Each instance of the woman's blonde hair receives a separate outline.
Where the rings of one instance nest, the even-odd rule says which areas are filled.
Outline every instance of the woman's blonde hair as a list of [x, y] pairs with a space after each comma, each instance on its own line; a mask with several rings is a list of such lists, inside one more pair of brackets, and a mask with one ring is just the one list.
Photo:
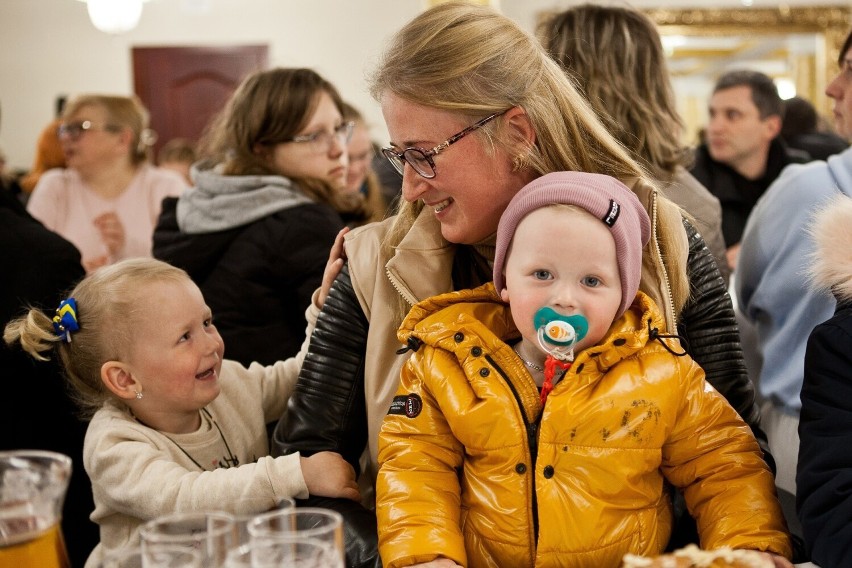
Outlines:
[[654, 23], [644, 14], [632, 8], [616, 6], [601, 6], [587, 4], [570, 8], [552, 17], [538, 29], [549, 54], [569, 73], [607, 128], [657, 179], [670, 180], [678, 166], [689, 166], [691, 153], [679, 140], [685, 126], [677, 111], [661, 40]]
[[150, 149], [155, 137], [154, 133], [149, 129], [149, 113], [138, 97], [91, 94], [78, 96], [69, 102], [64, 109], [62, 117], [66, 119], [78, 112], [82, 108], [88, 106], [95, 106], [103, 108], [107, 113], [109, 126], [131, 129], [133, 135], [130, 146], [130, 155], [131, 161], [135, 166], [150, 159]]
[[112, 395], [101, 380], [101, 365], [110, 360], [124, 361], [128, 357], [130, 346], [135, 339], [133, 331], [137, 318], [146, 311], [142, 302], [145, 287], [155, 282], [180, 282], [190, 280], [186, 272], [161, 261], [147, 258], [134, 258], [100, 268], [82, 280], [67, 296], [76, 300], [79, 330], [71, 333], [71, 341], [63, 341], [55, 332], [52, 318], [39, 309], [30, 307], [25, 315], [8, 323], [2, 336], [8, 345], [19, 343], [24, 350], [37, 360], [48, 360], [48, 351], [56, 349], [75, 398], [84, 417], [91, 417]]
[[[306, 126], [319, 102], [319, 95], [324, 92], [330, 96], [342, 116], [343, 101], [334, 86], [314, 71], [306, 68], [276, 68], [253, 73], [243, 80], [224, 108], [211, 122], [200, 143], [200, 153], [214, 163], [222, 164], [224, 175], [280, 175], [269, 164], [265, 150], [292, 139]], [[321, 180], [306, 178], [290, 178], [302, 191], [316, 201], [330, 204], [340, 211], [345, 206], [341, 205], [333, 188]]]
[[[414, 103], [451, 112], [472, 120], [516, 106], [521, 107], [529, 117], [536, 135], [535, 143], [514, 165], [526, 168], [537, 176], [556, 171], [579, 171], [607, 174], [633, 186], [635, 180], [642, 180], [646, 186], [655, 186], [643, 169], [598, 120], [595, 113], [560, 66], [549, 57], [540, 43], [509, 19], [489, 8], [461, 2], [449, 2], [423, 12], [400, 30], [391, 41], [371, 79], [371, 93], [378, 101], [386, 91]], [[675, 244], [686, 240], [673, 237], [684, 232], [679, 215], [660, 215], [656, 235], [661, 250], [657, 253], [667, 274], [656, 274], [655, 283], [670, 280], [675, 311], [679, 311], [688, 293], [684, 255]], [[422, 209], [422, 202], [410, 203], [402, 201], [395, 221], [384, 244], [386, 254], [403, 238]], [[492, 146], [501, 144], [509, 148], [513, 143], [500, 128], [500, 121], [495, 121], [474, 133], [486, 138]], [[665, 203], [665, 210], [680, 211], [661, 195], [656, 195], [656, 204]]]

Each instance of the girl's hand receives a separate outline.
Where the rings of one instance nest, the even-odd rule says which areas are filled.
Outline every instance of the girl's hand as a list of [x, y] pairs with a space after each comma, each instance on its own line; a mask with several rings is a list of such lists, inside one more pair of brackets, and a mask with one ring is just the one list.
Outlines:
[[354, 468], [337, 453], [324, 451], [305, 458], [301, 458], [301, 468], [308, 490], [311, 495], [336, 498], [345, 498], [360, 502], [360, 492], [358, 487]]
[[411, 568], [463, 568], [457, 564], [453, 561], [449, 559], [444, 558], [440, 558], [433, 561], [412, 565]]
[[317, 297], [318, 307], [322, 308], [330, 290], [331, 286], [343, 267], [346, 257], [343, 245], [344, 239], [344, 235], [349, 231], [349, 227], [345, 227], [339, 231], [329, 254], [329, 258], [324, 272], [320, 291]]
[[123, 226], [118, 216], [115, 212], [108, 212], [102, 214], [95, 218], [93, 222], [100, 234], [102, 240], [112, 258], [117, 259], [124, 248], [125, 244], [125, 234]]

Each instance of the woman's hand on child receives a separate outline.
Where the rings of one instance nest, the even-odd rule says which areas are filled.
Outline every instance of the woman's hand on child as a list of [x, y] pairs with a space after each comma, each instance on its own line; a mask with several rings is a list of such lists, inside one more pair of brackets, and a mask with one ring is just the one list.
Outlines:
[[345, 251], [343, 246], [344, 236], [349, 231], [349, 227], [345, 227], [338, 232], [333, 245], [329, 252], [329, 256], [323, 276], [321, 288], [317, 298], [318, 307], [322, 307], [333, 283], [340, 272], [346, 259]]
[[360, 502], [361, 497], [357, 482], [354, 468], [337, 453], [325, 451], [306, 457], [301, 457], [301, 469], [310, 495], [338, 498], [345, 498]]

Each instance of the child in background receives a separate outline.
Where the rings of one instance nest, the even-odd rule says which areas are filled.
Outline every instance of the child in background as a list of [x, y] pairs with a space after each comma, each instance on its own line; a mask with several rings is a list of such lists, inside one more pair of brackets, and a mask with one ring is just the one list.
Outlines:
[[617, 179], [598, 174], [559, 172], [542, 176], [518, 192], [504, 212], [497, 231], [493, 284], [434, 297], [415, 306], [400, 328], [399, 339], [415, 352], [404, 368], [400, 386], [380, 433], [377, 505], [380, 550], [384, 566], [538, 566], [617, 567], [626, 553], [653, 555], [661, 553], [670, 537], [672, 513], [665, 481], [683, 489], [705, 548], [729, 547], [768, 551], [777, 566], [789, 567], [790, 545], [771, 474], [747, 425], [705, 380], [703, 372], [666, 333], [660, 309], [639, 288], [643, 247], [650, 238], [650, 220], [636, 196]]
[[259, 513], [273, 508], [281, 498], [314, 495], [360, 499], [353, 468], [337, 454], [323, 451], [307, 458], [295, 454], [276, 458], [269, 457], [266, 424], [282, 415], [302, 362], [296, 357], [265, 367], [255, 363], [246, 368], [233, 361], [223, 360], [224, 346], [202, 294], [184, 271], [152, 259], [132, 259], [99, 269], [81, 281], [60, 306], [53, 320], [36, 308], [6, 326], [4, 338], [8, 344], [17, 342], [36, 359], [44, 359], [44, 352], [56, 348], [72, 387], [86, 412], [94, 412], [84, 443], [84, 464], [93, 486], [95, 509], [90, 518], [100, 525], [101, 543], [89, 558], [87, 566], [95, 565], [103, 552], [136, 544], [139, 526], [165, 513], [220, 510], [238, 514]]
[[197, 161], [197, 155], [193, 143], [189, 140], [181, 138], [174, 138], [165, 143], [159, 151], [157, 157], [157, 163], [160, 168], [167, 169], [174, 171], [182, 176], [190, 187], [193, 183], [190, 174], [191, 166]]

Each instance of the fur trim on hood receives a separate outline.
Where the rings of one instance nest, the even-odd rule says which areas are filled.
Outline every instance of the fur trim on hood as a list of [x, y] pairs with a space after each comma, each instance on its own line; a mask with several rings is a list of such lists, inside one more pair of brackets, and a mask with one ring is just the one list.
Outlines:
[[815, 289], [830, 291], [839, 299], [852, 301], [852, 198], [841, 193], [827, 202], [814, 216], [810, 231], [810, 237], [814, 240], [816, 248], [813, 254], [809, 274], [810, 282]]

